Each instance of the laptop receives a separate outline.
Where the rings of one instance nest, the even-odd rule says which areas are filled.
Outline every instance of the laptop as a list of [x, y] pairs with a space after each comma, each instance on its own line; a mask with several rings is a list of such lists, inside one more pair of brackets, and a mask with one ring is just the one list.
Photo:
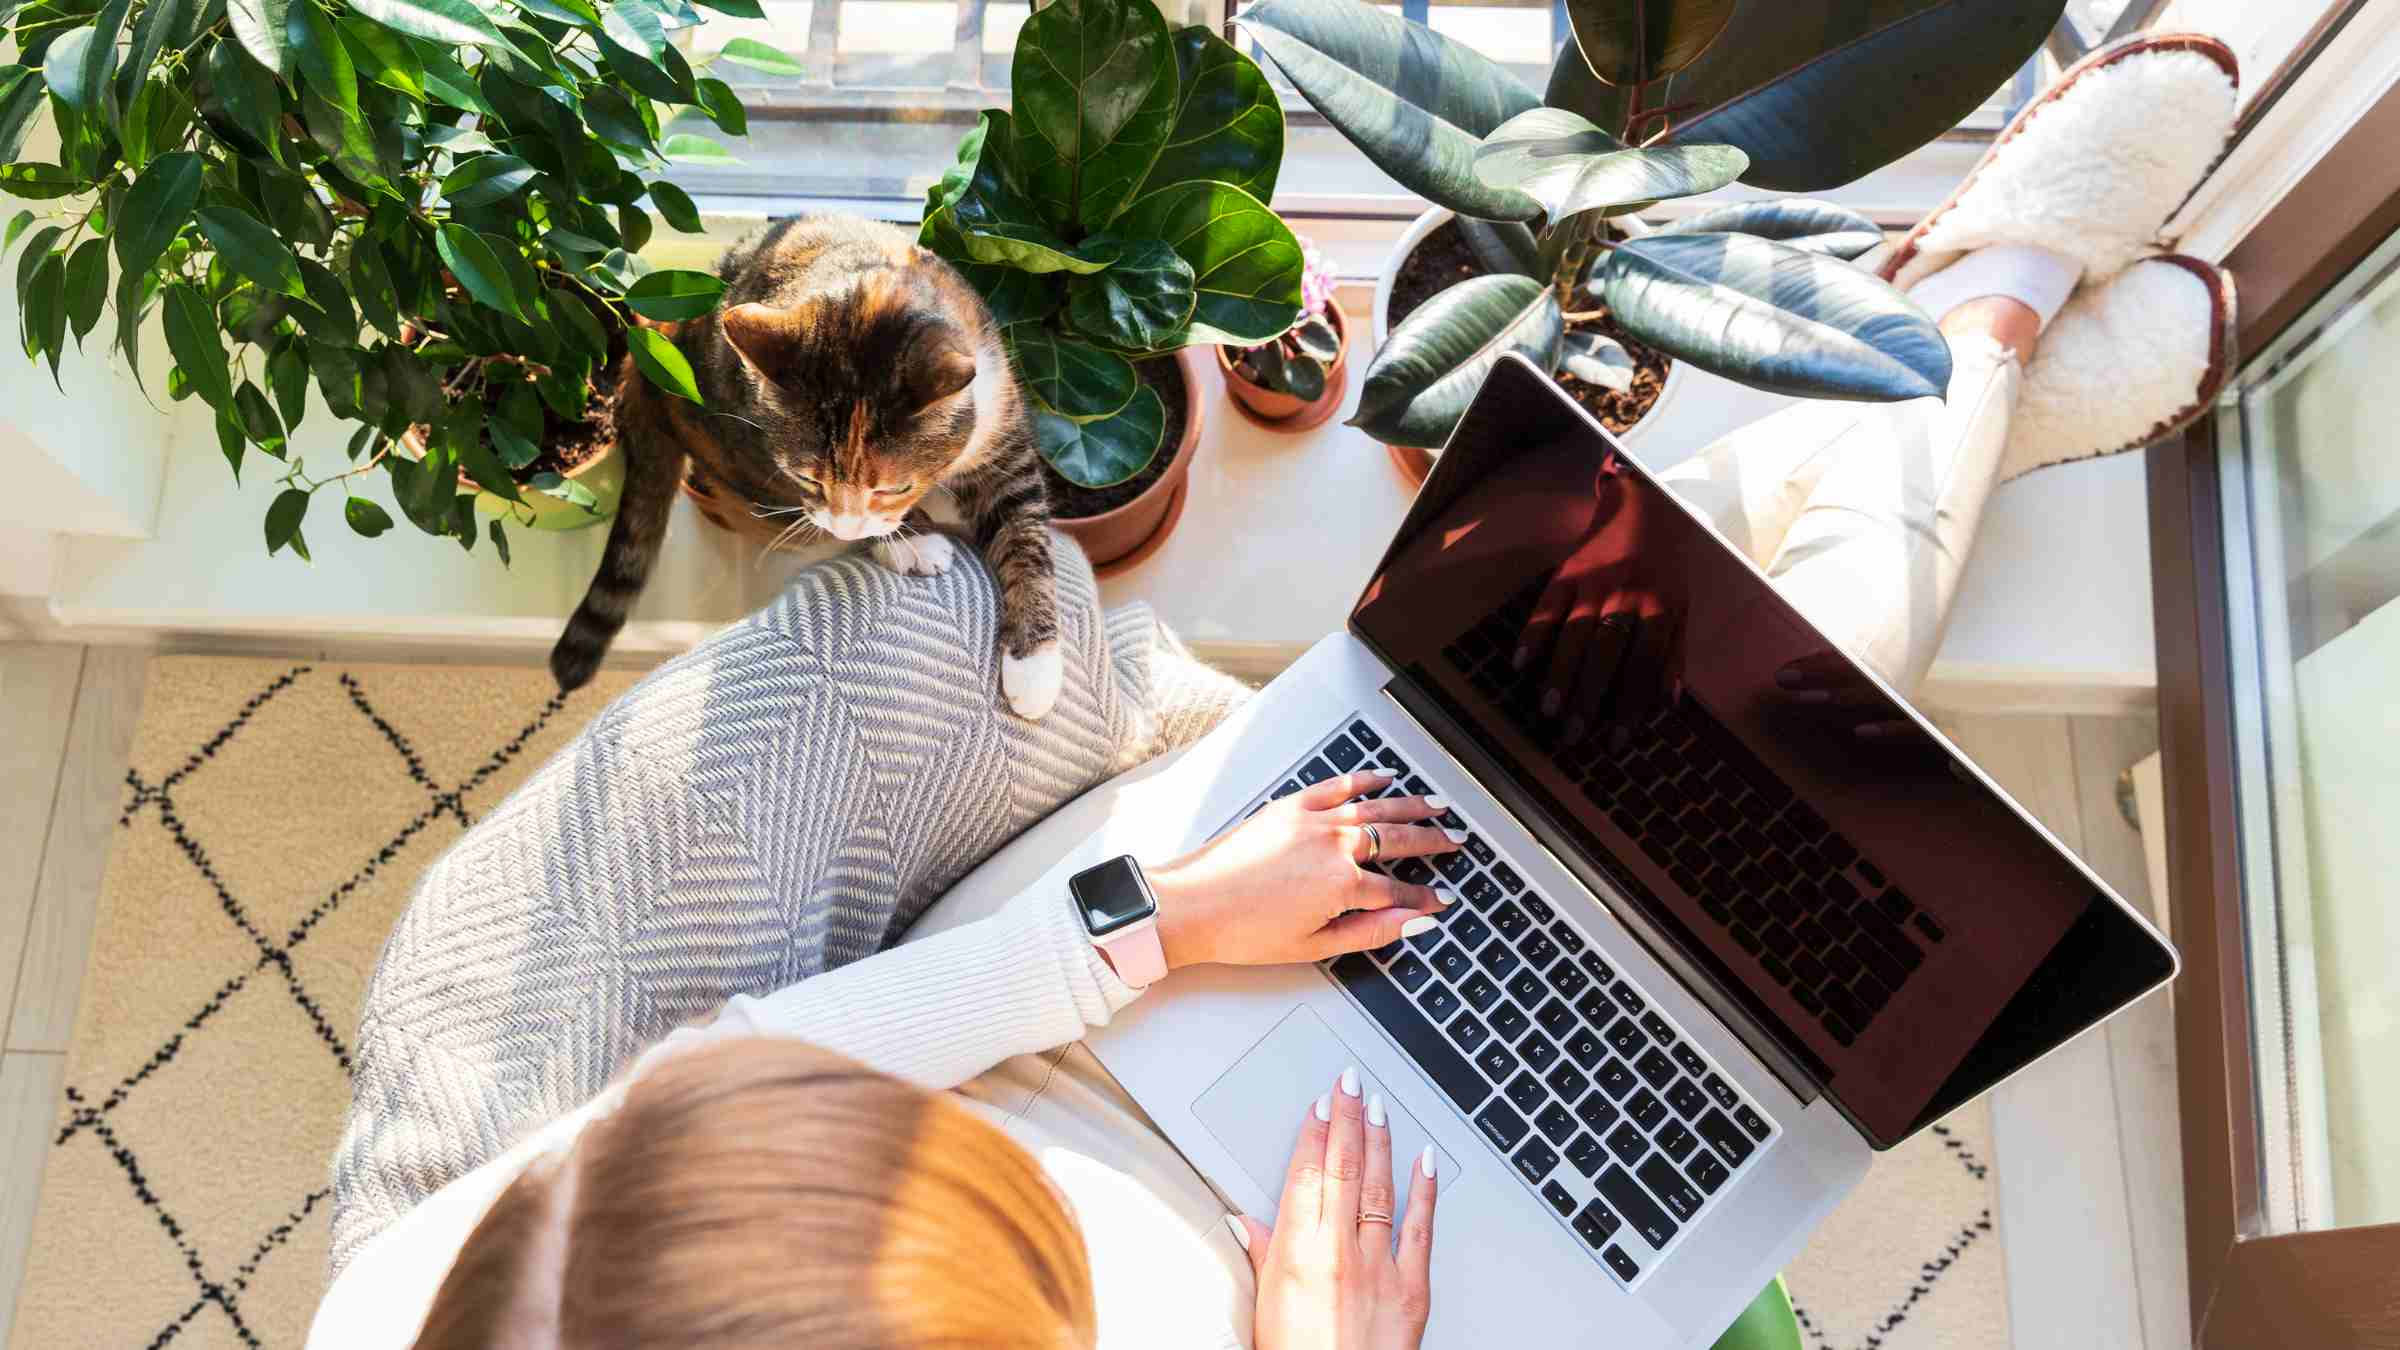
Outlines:
[[[1460, 896], [1432, 934], [1312, 967], [1191, 969], [1090, 1037], [1087, 1045], [1231, 1206], [1271, 1220], [1301, 1115], [1347, 1064], [1385, 1096], [1399, 1160], [1430, 1144], [1441, 1160], [1430, 1347], [1537, 1343], [1630, 1350], [1709, 1345], [1886, 1150], [2173, 977], [2177, 957], [2159, 933], [1887, 687], [1786, 604], [1759, 570], [1627, 455], [1545, 373], [1513, 354], [1495, 366], [1364, 588], [1351, 617], [1054, 866], [1055, 881], [1116, 853], [1173, 857], [1311, 781], [1375, 766], [1396, 776], [1393, 792], [1443, 795], [1464, 848], [1387, 869]], [[1542, 708], [1547, 660], [1516, 661], [1529, 621], [1560, 572], [1602, 578], [1612, 603], [1639, 616], [1589, 640], [1616, 644], [1610, 668], [1579, 683], [1574, 709]]]

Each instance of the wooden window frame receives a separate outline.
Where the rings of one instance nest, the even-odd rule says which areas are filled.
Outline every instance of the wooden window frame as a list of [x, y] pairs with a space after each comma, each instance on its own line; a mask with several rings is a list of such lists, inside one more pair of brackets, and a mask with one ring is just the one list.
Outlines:
[[[2174, 929], [2185, 964], [2174, 996], [2192, 1319], [2196, 1344], [2208, 1350], [2280, 1346], [2400, 1346], [2400, 1224], [2265, 1235], [2235, 791], [2237, 786], [2217, 418], [2207, 415], [2182, 436], [2151, 449], [2147, 469], [2169, 880]], [[2400, 225], [2400, 89], [2395, 86], [2349, 127], [2341, 139], [2225, 257], [2241, 291], [2240, 351], [2260, 352]]]

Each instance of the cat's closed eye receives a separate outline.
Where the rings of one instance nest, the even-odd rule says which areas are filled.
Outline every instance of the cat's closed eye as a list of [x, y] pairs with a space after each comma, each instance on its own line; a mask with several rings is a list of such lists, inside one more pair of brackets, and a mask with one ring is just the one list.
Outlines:
[[882, 486], [874, 489], [875, 494], [881, 496], [895, 496], [902, 495], [912, 492], [916, 486], [912, 481], [894, 486]]

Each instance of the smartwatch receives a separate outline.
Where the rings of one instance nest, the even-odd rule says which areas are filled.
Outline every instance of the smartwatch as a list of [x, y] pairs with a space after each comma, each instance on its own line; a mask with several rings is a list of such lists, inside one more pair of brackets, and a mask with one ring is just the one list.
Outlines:
[[1159, 981], [1168, 971], [1157, 923], [1157, 901], [1138, 863], [1128, 854], [1083, 870], [1070, 878], [1068, 886], [1072, 902], [1094, 945], [1107, 957], [1120, 979], [1138, 989]]

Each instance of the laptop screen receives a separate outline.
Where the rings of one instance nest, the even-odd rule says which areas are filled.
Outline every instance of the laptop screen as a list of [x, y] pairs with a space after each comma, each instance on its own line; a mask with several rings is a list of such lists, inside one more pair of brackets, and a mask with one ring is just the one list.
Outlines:
[[1359, 601], [1351, 625], [1419, 699], [1441, 709], [1499, 771], [1512, 806], [1529, 805], [1598, 867], [1678, 956], [1768, 1035], [1878, 1147], [1892, 1144], [2172, 975], [2172, 952], [1919, 720], [1805, 620], [1726, 542], [1622, 453], [1537, 370], [1513, 359], [1496, 366]]

